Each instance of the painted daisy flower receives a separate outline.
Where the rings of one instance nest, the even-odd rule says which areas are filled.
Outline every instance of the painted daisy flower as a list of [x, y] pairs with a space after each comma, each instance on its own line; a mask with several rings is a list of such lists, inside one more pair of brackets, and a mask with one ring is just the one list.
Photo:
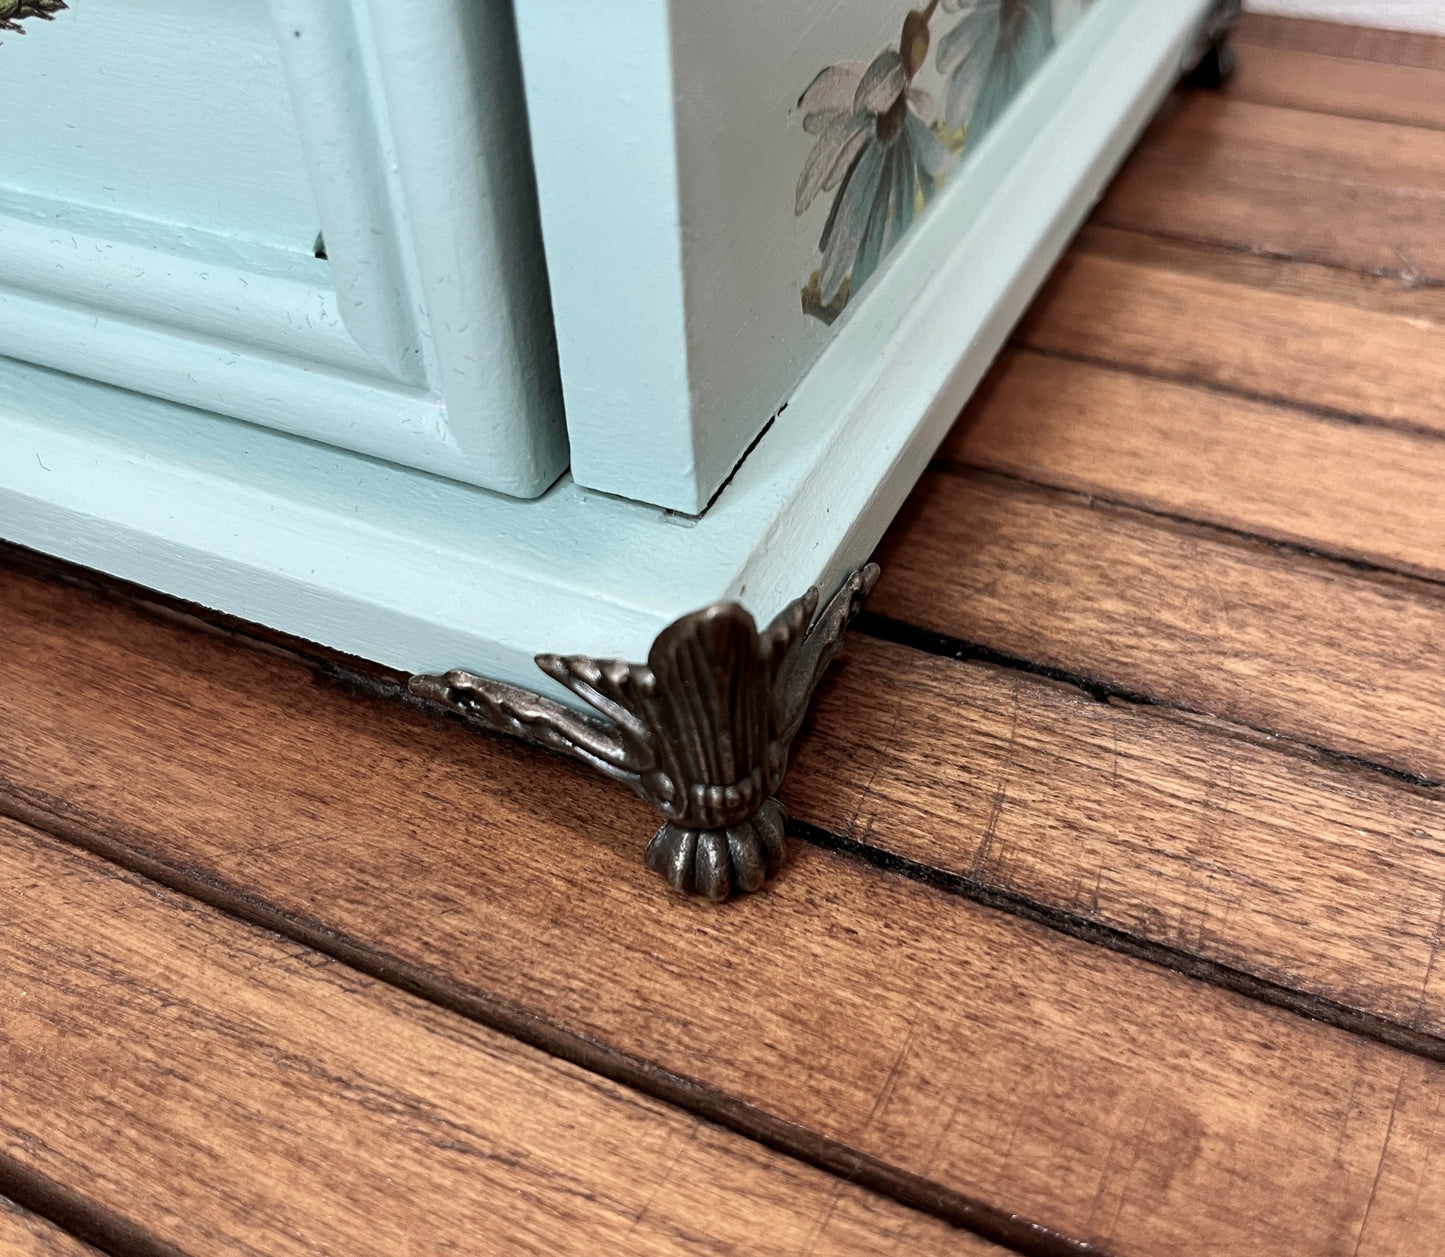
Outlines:
[[795, 214], [804, 214], [819, 193], [838, 189], [819, 242], [822, 257], [814, 297], [818, 307], [834, 306], [846, 280], [848, 295], [861, 289], [881, 259], [911, 225], [919, 199], [926, 205], [939, 179], [951, 167], [953, 155], [931, 127], [937, 110], [930, 96], [911, 85], [913, 78], [926, 59], [929, 46], [928, 22], [939, 0], [931, 0], [925, 9], [908, 12], [898, 47], [883, 50], [866, 66], [857, 62], [839, 63], [821, 71], [799, 99], [805, 132], [817, 137], [796, 186]]
[[945, 12], [962, 14], [959, 21], [939, 40], [936, 65], [947, 78], [943, 113], [949, 129], [967, 128], [970, 142], [992, 123], [1052, 48], [1054, 43], [1051, 0], [941, 0]]

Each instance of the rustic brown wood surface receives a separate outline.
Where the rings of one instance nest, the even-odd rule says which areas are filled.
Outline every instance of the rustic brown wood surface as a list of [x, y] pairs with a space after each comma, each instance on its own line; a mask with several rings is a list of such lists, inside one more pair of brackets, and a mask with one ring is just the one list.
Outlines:
[[[963, 877], [977, 888], [1000, 890], [1067, 916], [1056, 924], [1085, 934], [1097, 923], [1184, 954], [1157, 960], [1178, 966], [1195, 956], [1437, 1038], [1414, 1047], [1445, 1057], [1445, 972], [1434, 965], [1445, 907], [1445, 796], [1221, 722], [1138, 704], [1099, 701], [1072, 686], [992, 665], [934, 656], [855, 634], [847, 666], [824, 693], [784, 792], [795, 815], [857, 843]], [[1237, 985], [1238, 974], [1208, 974], [1209, 980]]]
[[1410, 66], [1445, 71], [1445, 40], [1427, 34], [1348, 25], [1326, 21], [1284, 18], [1258, 14], [1246, 14], [1231, 35], [1231, 42], [1237, 48], [1247, 49], [1240, 61], [1247, 63], [1257, 49], [1279, 49], [1312, 53], [1346, 61], [1365, 61], [1397, 66]]
[[1439, 580], [1445, 578], [1445, 440], [1411, 431], [1387, 431], [1343, 419], [1097, 365], [1017, 350], [1005, 354], [941, 449], [944, 459], [1161, 513], [1181, 516]]
[[0, 1006], [5, 1008], [6, 1081], [0, 1113], [0, 1148], [17, 1167], [77, 1186], [184, 1252], [395, 1254], [438, 1250], [557, 1253], [585, 1235], [598, 1252], [658, 1253], [983, 1252], [990, 1247], [912, 1210], [873, 1196], [426, 1003], [272, 933], [249, 926], [0, 818], [0, 901], [5, 902]]
[[1438, 228], [1445, 211], [1445, 131], [1344, 116], [1331, 117], [1202, 91], [1179, 96], [1165, 108], [1102, 201], [1095, 218], [1108, 225], [1215, 243], [1434, 283], [1445, 281], [1445, 240]]
[[885, 571], [869, 605], [878, 613], [1135, 695], [1227, 718], [1438, 783], [1445, 773], [1445, 588], [1279, 548], [1268, 543], [981, 473], [933, 473], [925, 476], [879, 554]]
[[117, 1257], [242, 1252], [890, 1252], [997, 1252], [958, 1222], [1024, 1253], [1410, 1255], [1432, 1252], [1445, 1218], [1445, 743], [1445, 514], [1445, 134], [1439, 113], [1445, 41], [1250, 17], [1238, 36], [1240, 76], [1218, 96], [1182, 91], [1154, 126], [954, 432], [880, 551], [886, 574], [806, 727], [784, 794], [795, 820], [791, 860], [767, 892], [721, 908], [678, 899], [637, 863], [653, 819], [642, 805], [579, 767], [407, 703], [390, 678], [157, 600], [13, 553], [0, 564], [0, 1198], [0, 1252], [80, 1252], [67, 1229]]
[[60, 1228], [0, 1195], [0, 1254], [4, 1257], [96, 1257], [96, 1250], [82, 1243]]
[[1064, 261], [1020, 328], [1017, 341], [1031, 347], [1302, 406], [1438, 432], [1445, 431], [1445, 288], [1406, 288], [1393, 281], [1329, 268], [1225, 252], [1091, 227]]
[[1260, 46], [1251, 48], [1239, 63], [1239, 72], [1227, 89], [1233, 99], [1314, 112], [1426, 127], [1445, 128], [1445, 69], [1383, 63], [1299, 49]]
[[[347, 940], [361, 963], [477, 1009], [518, 1008], [566, 1035], [593, 1041], [912, 1174], [1123, 1253], [1276, 1250], [1286, 1236], [1303, 1251], [1336, 1251], [1361, 1233], [1402, 1070], [1417, 1067], [1396, 1051], [807, 845], [772, 890], [726, 910], [679, 901], [636, 866], [647, 814], [587, 772], [493, 737], [468, 736], [444, 719], [314, 682], [307, 670], [62, 587], [11, 574], [1, 601], [5, 638], [25, 664], [0, 718], [25, 733], [0, 752], [9, 809], [201, 894], [220, 894], [233, 910], [262, 910], [307, 941]], [[1437, 1138], [1430, 1124], [1401, 1136], [1428, 1150]], [[1239, 1207], [1226, 1219], [1215, 1208], [1225, 1194]], [[1423, 1214], [1437, 1208], [1428, 1179]]]

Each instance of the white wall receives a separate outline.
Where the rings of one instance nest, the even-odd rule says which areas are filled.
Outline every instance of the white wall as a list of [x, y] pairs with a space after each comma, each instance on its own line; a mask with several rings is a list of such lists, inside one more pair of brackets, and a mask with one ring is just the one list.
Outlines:
[[1246, 0], [1245, 7], [1254, 12], [1316, 18], [1396, 29], [1421, 31], [1445, 35], [1445, 0]]

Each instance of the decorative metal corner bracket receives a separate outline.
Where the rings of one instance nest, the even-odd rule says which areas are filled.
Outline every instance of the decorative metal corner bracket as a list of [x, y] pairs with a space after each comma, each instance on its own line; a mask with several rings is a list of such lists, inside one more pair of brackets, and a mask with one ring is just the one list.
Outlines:
[[645, 863], [678, 890], [722, 902], [735, 892], [753, 892], [778, 871], [785, 853], [784, 809], [775, 796], [786, 770], [790, 747], [824, 671], [841, 650], [845, 630], [877, 580], [880, 568], [871, 563], [851, 574], [815, 619], [820, 593], [815, 587], [788, 605], [760, 634], [752, 616], [737, 603], [721, 602], [680, 618], [658, 634], [645, 664], [550, 654], [536, 656], [538, 667], [601, 714], [582, 713], [536, 693], [459, 670], [410, 678], [409, 690], [479, 723], [567, 753], [631, 787], [666, 819], [646, 847]]

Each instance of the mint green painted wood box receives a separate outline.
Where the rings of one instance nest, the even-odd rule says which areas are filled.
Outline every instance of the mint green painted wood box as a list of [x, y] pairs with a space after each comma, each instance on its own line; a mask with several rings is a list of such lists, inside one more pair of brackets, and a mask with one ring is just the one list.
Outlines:
[[764, 620], [814, 582], [829, 590], [866, 557], [1066, 242], [1198, 44], [1210, 0], [942, 0], [916, 9], [895, 0], [700, 3], [690, 0], [254, 0], [23, 0], [0, 27], [0, 75], [23, 116], [0, 147], [0, 536], [413, 673], [456, 667], [546, 690], [531, 657], [543, 649], [640, 659], [667, 622], [715, 599], [739, 599]]

